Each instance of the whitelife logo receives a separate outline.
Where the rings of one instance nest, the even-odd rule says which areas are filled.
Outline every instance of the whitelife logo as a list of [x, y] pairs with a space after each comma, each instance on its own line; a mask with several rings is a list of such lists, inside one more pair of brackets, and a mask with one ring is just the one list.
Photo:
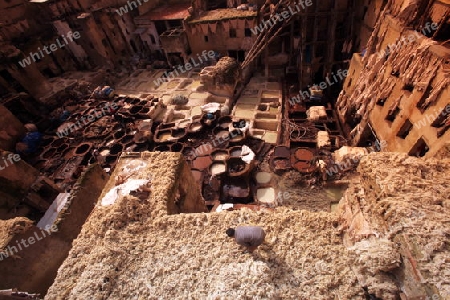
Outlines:
[[194, 150], [191, 151], [188, 155], [192, 160], [209, 152], [214, 148], [216, 148], [227, 141], [232, 139], [240, 135], [248, 129], [244, 126], [247, 126], [245, 120], [241, 120], [238, 127], [231, 131], [228, 135], [222, 136], [218, 136], [210, 142], [207, 142], [199, 146]]
[[[67, 37], [64, 35], [61, 36], [63, 41], [64, 41], [64, 44], [62, 44], [58, 37], [56, 40], [56, 44], [52, 44], [49, 46], [44, 46], [42, 50], [39, 46], [36, 53], [30, 52], [28, 57], [27, 57], [21, 61], [19, 61], [19, 65], [23, 68], [27, 66], [31, 65], [32, 61], [35, 62], [38, 60], [43, 59], [45, 55], [44, 56], [43, 49], [47, 55], [52, 53], [47, 49], [49, 49], [53, 52], [64, 47], [75, 40], [76, 39], [80, 38], [80, 33], [76, 31], [72, 33], [72, 31], [68, 31], [70, 32], [66, 33]], [[66, 40], [69, 39], [69, 41]]]
[[[130, 10], [130, 11], [136, 8], [138, 8], [138, 4], [135, 2], [137, 1], [139, 3], [139, 7], [141, 5], [143, 5], [141, 1], [141, 0], [136, 0], [136, 1], [128, 1], [127, 0], [128, 8], [127, 5], [125, 5], [119, 8], [119, 10], [116, 9], [116, 12], [121, 16], [124, 14], [129, 12], [128, 7], [131, 9]], [[145, 3], [149, 1], [150, 0], [142, 0]], [[134, 7], [132, 5], [133, 3]]]
[[83, 116], [75, 123], [73, 123], [56, 132], [57, 136], [60, 138], [62, 138], [68, 135], [72, 132], [76, 131], [89, 124], [105, 116], [114, 112], [119, 108], [117, 104], [114, 102], [112, 103], [106, 103], [104, 107], [100, 110], [102, 111], [95, 110], [90, 114], [86, 116], [88, 117]]
[[[15, 154], [9, 153], [7, 157], [7, 159], [4, 155], [2, 158], [3, 160], [3, 163], [0, 162], [0, 171], [3, 170], [8, 167], [12, 165], [16, 162], [18, 162], [22, 159], [21, 158], [19, 154]], [[9, 161], [10, 163], [7, 162]]]
[[421, 128], [431, 124], [440, 116], [445, 117], [450, 114], [450, 104], [448, 104], [444, 107], [434, 109], [434, 113], [428, 114], [423, 117], [423, 118], [413, 124], [418, 128], [416, 129], [421, 129]]
[[263, 20], [260, 25], [256, 26], [255, 27], [250, 29], [253, 34], [257, 35], [270, 28], [274, 27], [278, 22], [282, 22], [285, 20], [298, 13], [303, 9], [312, 5], [312, 0], [307, 0], [305, 1], [301, 0], [299, 1], [294, 3], [295, 5], [295, 11], [293, 7], [289, 6], [288, 10], [285, 10], [280, 13], [277, 13], [273, 15], [271, 19], [267, 20]]
[[[0, 251], [0, 261], [16, 254], [24, 248], [26, 248], [33, 244], [37, 241], [39, 241], [48, 236], [58, 231], [58, 229], [56, 225], [52, 225], [51, 228], [48, 224], [45, 228], [45, 230], [41, 230], [41, 234], [38, 234], [38, 232], [34, 232], [34, 237], [32, 236], [27, 239], [28, 240], [22, 239], [21, 239], [20, 243], [17, 239], [16, 241], [16, 246], [11, 246], [11, 245], [6, 248], [6, 250]], [[23, 244], [23, 248], [22, 247]]]
[[[343, 80], [347, 77], [348, 73], [348, 71], [346, 68], [345, 70], [339, 69], [336, 73], [335, 75], [333, 71], [331, 75], [334, 81], [330, 81], [330, 76], [326, 77], [326, 81], [323, 81], [318, 84], [316, 84], [321, 90], [325, 90], [326, 88], [335, 84]], [[300, 103], [302, 102], [301, 97], [304, 101], [305, 100], [311, 97], [310, 93], [307, 91], [300, 91], [298, 95], [297, 96], [293, 96], [289, 101], [290, 105], [295, 105], [296, 103]], [[339, 79], [335, 76], [338, 75]]]
[[[187, 62], [186, 64], [177, 66], [174, 71], [168, 73], [168, 71], [164, 72], [163, 76], [153, 81], [156, 87], [158, 87], [165, 82], [168, 82], [170, 77], [173, 79], [180, 75], [180, 73], [182, 74], [187, 72], [191, 70], [195, 67], [200, 66], [202, 63], [214, 58], [215, 57], [215, 53], [213, 50], [209, 50], [207, 53], [205, 49], [200, 57], [199, 53], [197, 56], [199, 63], [197, 64], [193, 57], [189, 60], [193, 63]], [[202, 60], [201, 56], [202, 56], [204, 60]], [[180, 72], [177, 71], [179, 70]]]
[[[389, 44], [385, 50], [378, 53], [379, 58], [383, 58], [393, 52], [391, 51], [397, 50], [402, 47], [413, 42], [417, 39], [421, 38], [420, 32], [416, 31], [413, 31], [415, 32], [407, 37], [403, 36], [402, 36], [400, 40], [393, 44]], [[436, 23], [431, 23], [427, 22], [424, 27], [421, 31], [421, 33], [425, 36], [429, 33], [438, 29], [438, 24]]]
[[[328, 176], [332, 176], [339, 173], [339, 169], [342, 171], [346, 170], [354, 165], [358, 164], [364, 155], [355, 155], [351, 157], [349, 157], [344, 161], [340, 163], [337, 163], [327, 169], [326, 172]], [[374, 146], [369, 148], [368, 151], [369, 153], [382, 151], [386, 148], [388, 144], [385, 140], [383, 140], [379, 142], [377, 140]]]

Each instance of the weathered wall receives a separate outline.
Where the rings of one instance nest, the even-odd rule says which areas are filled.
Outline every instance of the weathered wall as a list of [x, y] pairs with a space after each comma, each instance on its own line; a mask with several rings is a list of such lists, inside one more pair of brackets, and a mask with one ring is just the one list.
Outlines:
[[[132, 36], [135, 29], [133, 24], [123, 20], [130, 20], [132, 14], [137, 14], [138, 10], [131, 11], [122, 17], [114, 10], [122, 5], [126, 5], [128, 1], [63, 1], [59, 0], [42, 3], [19, 1], [0, 7], [2, 25], [0, 43], [0, 95], [17, 92], [27, 92], [37, 99], [42, 98], [53, 92], [47, 78], [58, 76], [65, 72], [106, 66], [113, 67], [121, 63], [127, 67], [123, 60], [133, 54], [144, 51], [139, 36]], [[69, 31], [79, 32], [80, 38], [70, 41], [64, 46], [48, 53], [43, 48], [56, 43], [57, 38], [64, 45], [62, 34], [66, 35]], [[20, 66], [18, 62], [28, 58], [31, 52], [39, 54], [40, 58], [35, 61], [31, 58], [31, 65]], [[133, 39], [136, 47], [130, 46]], [[105, 26], [106, 30], [101, 27]]]
[[[344, 84], [344, 88], [337, 101], [337, 107], [343, 122], [350, 125], [351, 137], [354, 144], [362, 144], [370, 134], [370, 124], [375, 131], [378, 138], [387, 141], [388, 145], [387, 150], [411, 153], [421, 152], [416, 149], [420, 139], [424, 141], [429, 150], [425, 155], [432, 156], [444, 145], [444, 141], [449, 140], [450, 134], [448, 130], [439, 137], [438, 132], [444, 131], [445, 126], [432, 126], [438, 115], [444, 111], [449, 98], [448, 62], [450, 57], [450, 50], [424, 35], [438, 34], [441, 27], [437, 24], [432, 25], [429, 21], [415, 31], [410, 29], [401, 21], [408, 9], [403, 10], [398, 16], [388, 14], [388, 9], [393, 7], [387, 6], [383, 15], [378, 21], [367, 48], [367, 52], [364, 57], [353, 57], [351, 70], [361, 69], [355, 73], [351, 71]], [[409, 122], [412, 126], [409, 131], [402, 135]], [[390, 120], [386, 119], [389, 113]]]
[[183, 159], [180, 163], [177, 178], [177, 182], [174, 186], [174, 188], [167, 204], [167, 210], [169, 214], [188, 213], [208, 212], [205, 205], [200, 189], [193, 176], [191, 170], [190, 166]]
[[[13, 155], [13, 153], [1, 152], [0, 159], [1, 167], [5, 169], [0, 170], [0, 206], [2, 209], [2, 214], [4, 214], [16, 206], [21, 202], [28, 192], [33, 183], [34, 183], [39, 175], [39, 171], [24, 161], [20, 160], [16, 162], [12, 163], [8, 160], [8, 154]], [[8, 166], [5, 166], [4, 157]]]
[[121, 195], [120, 199], [124, 197], [135, 199], [132, 201], [146, 201], [155, 214], [167, 214], [188, 213], [203, 212], [207, 211], [205, 204], [200, 191], [190, 170], [183, 157], [180, 153], [162, 152], [153, 152], [131, 153], [123, 153], [120, 160], [103, 191], [99, 199], [103, 199], [107, 193], [117, 185], [125, 183], [129, 179], [140, 179], [148, 181], [148, 188], [152, 190], [148, 194], [143, 190], [139, 196]]
[[344, 234], [344, 243], [355, 256], [354, 270], [361, 284], [368, 287], [369, 292], [382, 299], [398, 299], [398, 294], [403, 294], [403, 299], [449, 299], [450, 295], [449, 275], [447, 271], [450, 252], [448, 247], [450, 198], [450, 191], [447, 184], [450, 174], [450, 162], [448, 158], [441, 160], [432, 159], [424, 160], [398, 153], [372, 153], [363, 158], [359, 164], [358, 171], [361, 177], [351, 184], [339, 204], [340, 224]]
[[7, 109], [2, 105], [0, 105], [0, 149], [11, 151], [15, 150], [15, 145], [19, 138], [25, 134], [25, 128], [21, 122]]
[[354, 8], [358, 11], [358, 15], [362, 17], [362, 19], [356, 19], [355, 26], [359, 35], [357, 38], [357, 44], [359, 44], [359, 49], [354, 49], [360, 52], [365, 48], [370, 37], [373, 31], [379, 16], [386, 1], [384, 0], [364, 0], [364, 5], [358, 5]]
[[[253, 28], [256, 24], [256, 18], [250, 18], [246, 19], [221, 20], [219, 19], [215, 20], [210, 23], [193, 23], [187, 22], [185, 26], [188, 39], [193, 54], [200, 53], [205, 50], [213, 50], [220, 53], [225, 56], [228, 56], [228, 50], [241, 50], [248, 51], [251, 47], [256, 37], [253, 33], [250, 37], [245, 37], [245, 28]], [[236, 37], [230, 37], [230, 28], [236, 30]], [[206, 42], [205, 36], [209, 37]]]
[[[53, 282], [59, 267], [66, 258], [69, 251], [72, 247], [72, 242], [78, 235], [82, 226], [91, 212], [105, 183], [109, 178], [99, 165], [92, 165], [80, 178], [75, 185], [66, 205], [61, 212], [53, 228], [49, 227], [48, 231], [42, 230], [34, 226], [23, 232], [15, 234], [13, 238], [2, 250], [7, 251], [9, 257], [2, 256], [0, 262], [0, 289], [18, 288], [19, 290], [40, 293], [42, 297]], [[22, 242], [23, 238], [26, 242], [27, 248]]]

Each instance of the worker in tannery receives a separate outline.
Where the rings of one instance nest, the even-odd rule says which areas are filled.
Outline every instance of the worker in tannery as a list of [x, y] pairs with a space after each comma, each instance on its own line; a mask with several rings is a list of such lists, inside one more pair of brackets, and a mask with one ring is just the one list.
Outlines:
[[265, 238], [265, 231], [261, 227], [257, 226], [239, 226], [234, 229], [229, 227], [226, 231], [226, 234], [230, 237], [234, 237], [237, 244], [245, 247], [249, 253], [253, 253], [253, 251], [257, 249], [257, 247], [263, 243]]

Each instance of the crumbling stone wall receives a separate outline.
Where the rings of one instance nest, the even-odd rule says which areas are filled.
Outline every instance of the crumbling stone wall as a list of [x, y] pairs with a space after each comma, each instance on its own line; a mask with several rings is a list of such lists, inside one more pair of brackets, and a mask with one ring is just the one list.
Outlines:
[[[66, 258], [69, 251], [72, 247], [72, 241], [78, 236], [82, 226], [91, 212], [105, 184], [109, 177], [99, 165], [91, 165], [81, 176], [73, 188], [68, 200], [54, 223], [47, 230], [36, 227], [30, 219], [24, 217], [7, 220], [0, 220], [0, 252], [8, 254], [2, 256], [0, 260], [0, 289], [18, 288], [19, 290], [30, 291], [44, 295], [56, 276], [58, 268]], [[23, 177], [26, 173], [21, 173]]]
[[11, 151], [15, 149], [15, 145], [19, 138], [25, 134], [25, 128], [21, 122], [7, 109], [2, 105], [0, 105], [0, 149]]
[[344, 235], [344, 243], [355, 258], [354, 269], [362, 285], [367, 287], [369, 292], [382, 299], [396, 299], [400, 293], [409, 299], [449, 299], [450, 291], [447, 262], [450, 257], [449, 239], [450, 229], [449, 225], [450, 191], [446, 183], [450, 178], [450, 160], [424, 160], [398, 153], [372, 153], [361, 160], [358, 170], [361, 177], [348, 188], [339, 204], [340, 225]]
[[239, 64], [234, 58], [228, 57], [224, 57], [219, 60], [215, 66], [207, 67], [202, 70], [200, 74], [201, 79], [205, 86], [209, 92], [216, 95], [228, 97], [232, 97], [241, 75], [241, 69]]

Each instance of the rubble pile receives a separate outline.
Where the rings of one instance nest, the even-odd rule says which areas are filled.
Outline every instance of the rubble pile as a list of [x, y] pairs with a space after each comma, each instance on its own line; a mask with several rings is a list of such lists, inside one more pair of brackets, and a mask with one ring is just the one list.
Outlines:
[[3, 250], [13, 238], [17, 234], [23, 233], [27, 231], [27, 230], [33, 226], [33, 222], [27, 218], [23, 217], [17, 217], [12, 219], [6, 220], [0, 220], [0, 249]]

